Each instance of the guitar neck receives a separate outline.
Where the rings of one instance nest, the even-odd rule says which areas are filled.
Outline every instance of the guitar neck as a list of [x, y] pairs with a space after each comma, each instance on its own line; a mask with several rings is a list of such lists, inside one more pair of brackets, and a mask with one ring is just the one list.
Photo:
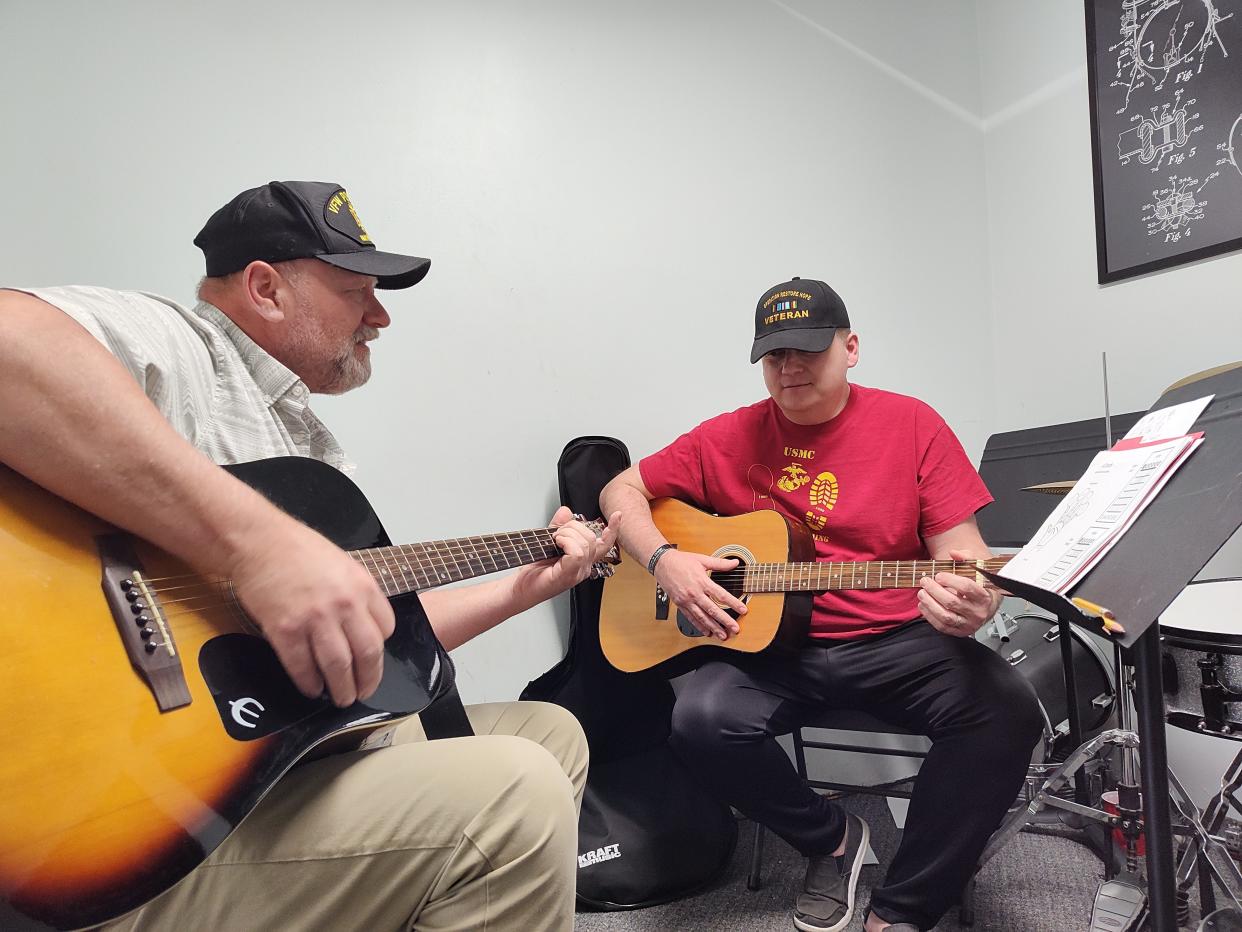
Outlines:
[[558, 557], [562, 552], [553, 539], [554, 529], [537, 528], [518, 532], [484, 535], [353, 551], [349, 554], [369, 571], [388, 597], [415, 591], [422, 591], [446, 584]]
[[1011, 557], [1005, 556], [979, 561], [924, 560], [898, 561], [781, 563], [751, 564], [744, 567], [743, 591], [748, 593], [802, 591], [824, 591], [844, 589], [872, 589], [917, 588], [922, 577], [948, 572], [967, 578], [976, 578], [979, 567], [992, 572], [1001, 570]]

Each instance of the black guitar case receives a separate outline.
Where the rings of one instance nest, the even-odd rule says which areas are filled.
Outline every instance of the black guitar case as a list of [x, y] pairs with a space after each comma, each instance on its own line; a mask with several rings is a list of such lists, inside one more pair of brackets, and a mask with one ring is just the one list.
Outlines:
[[[591, 760], [579, 827], [578, 903], [581, 908], [609, 910], [637, 908], [675, 900], [708, 885], [727, 866], [736, 843], [737, 827], [731, 811], [698, 788], [667, 745], [674, 694], [669, 681], [656, 672], [622, 673], [606, 662], [599, 641], [599, 612], [604, 582], [586, 581], [571, 591], [571, 625], [567, 656], [523, 690], [521, 699], [553, 702], [573, 711], [583, 726], [590, 748]], [[570, 441], [558, 461], [558, 482], [561, 502], [590, 519], [599, 516], [598, 496], [605, 483], [630, 465], [628, 449], [617, 439], [587, 435]]]

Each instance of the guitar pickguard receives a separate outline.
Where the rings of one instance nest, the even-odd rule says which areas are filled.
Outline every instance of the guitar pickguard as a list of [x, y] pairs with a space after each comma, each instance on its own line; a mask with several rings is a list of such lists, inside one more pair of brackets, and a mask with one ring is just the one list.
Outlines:
[[285, 674], [275, 653], [266, 641], [254, 635], [230, 633], [211, 639], [203, 645], [198, 658], [200, 671], [209, 689], [226, 732], [235, 740], [246, 741], [264, 737], [286, 728], [330, 706], [325, 700], [309, 700], [301, 694]]

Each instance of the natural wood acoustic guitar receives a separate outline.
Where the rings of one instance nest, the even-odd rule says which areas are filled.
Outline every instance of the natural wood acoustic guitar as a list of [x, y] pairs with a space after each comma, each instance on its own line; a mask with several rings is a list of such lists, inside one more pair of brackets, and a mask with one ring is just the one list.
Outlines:
[[680, 550], [740, 560], [738, 568], [711, 574], [714, 581], [748, 606], [737, 635], [723, 641], [703, 635], [656, 584], [654, 578], [635, 560], [624, 561], [604, 586], [599, 621], [600, 642], [606, 659], [625, 673], [649, 669], [700, 647], [754, 653], [773, 647], [797, 647], [807, 635], [814, 593], [839, 589], [917, 588], [922, 577], [945, 571], [984, 582], [977, 572], [981, 568], [996, 573], [1010, 558], [1006, 556], [981, 561], [903, 560], [856, 562], [816, 562], [814, 543], [807, 528], [770, 509], [731, 517], [715, 517], [671, 498], [651, 501], [652, 517], [663, 535]]
[[331, 749], [355, 748], [375, 729], [421, 711], [452, 687], [452, 667], [418, 603], [417, 591], [561, 555], [549, 528], [393, 547], [363, 494], [340, 472], [315, 460], [287, 457], [228, 467], [229, 471], [344, 548], [376, 579], [395, 610], [397, 630], [386, 642], [382, 682], [375, 695], [346, 709], [298, 693], [274, 653], [236, 601], [227, 580], [197, 575], [176, 559], [58, 499], [10, 470], [0, 467], [0, 558], [5, 590], [0, 669], [0, 930], [77, 929], [97, 925], [133, 910], [178, 882], [219, 845], [295, 762]]

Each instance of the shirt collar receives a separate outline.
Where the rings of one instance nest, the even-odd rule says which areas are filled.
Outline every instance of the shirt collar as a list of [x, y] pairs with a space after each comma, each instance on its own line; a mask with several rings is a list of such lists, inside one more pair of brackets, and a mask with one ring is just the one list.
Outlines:
[[256, 343], [220, 309], [206, 301], [199, 301], [193, 310], [196, 315], [219, 331], [230, 341], [268, 403], [273, 404], [288, 394], [303, 404], [308, 400], [309, 390], [296, 374], [267, 352]]

